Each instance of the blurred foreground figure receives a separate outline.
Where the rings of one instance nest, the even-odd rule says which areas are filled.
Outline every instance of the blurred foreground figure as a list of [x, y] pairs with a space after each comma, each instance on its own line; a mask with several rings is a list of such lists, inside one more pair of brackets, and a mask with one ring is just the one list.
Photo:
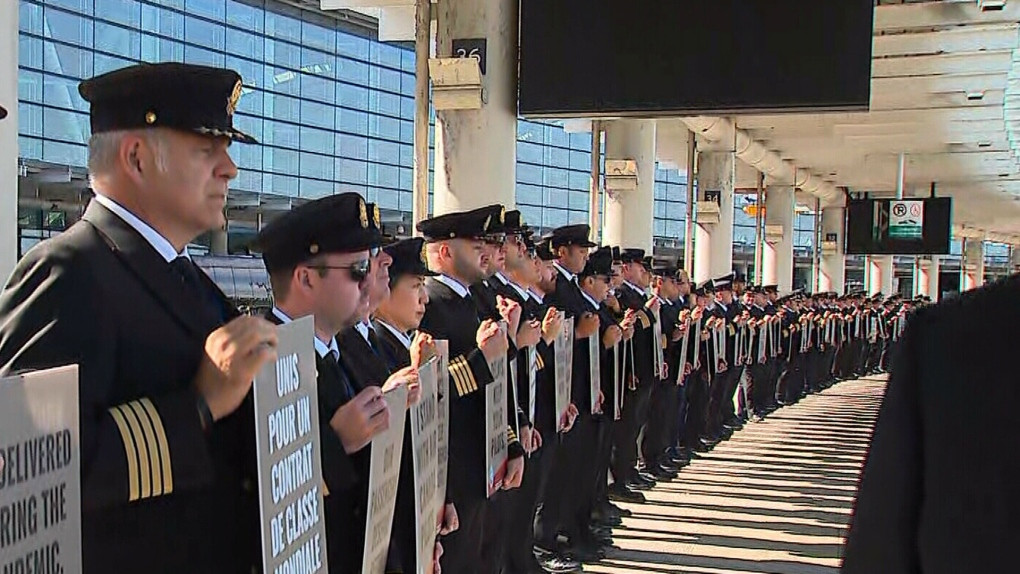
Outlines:
[[1015, 374], [1015, 335], [1020, 317], [1020, 276], [1015, 276], [945, 303], [918, 311], [901, 340], [866, 464], [847, 543], [842, 571], [847, 574], [951, 573], [1016, 571], [1015, 554], [1020, 537], [1020, 494], [1017, 489], [1020, 462], [1015, 445], [1015, 409], [1020, 396]]

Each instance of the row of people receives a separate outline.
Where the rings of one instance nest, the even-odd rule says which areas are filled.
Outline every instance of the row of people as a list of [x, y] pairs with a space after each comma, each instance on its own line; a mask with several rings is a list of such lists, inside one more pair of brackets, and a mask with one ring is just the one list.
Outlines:
[[[362, 572], [372, 440], [408, 411], [390, 412], [383, 395], [390, 389], [407, 386], [410, 406], [419, 399], [418, 371], [442, 339], [449, 349], [449, 471], [445, 504], [435, 526], [440, 535], [431, 565], [418, 564], [412, 457], [402, 457], [387, 572], [519, 573], [569, 572], [602, 558], [625, 511], [612, 502], [642, 502], [641, 491], [669, 478], [740, 425], [827, 383], [831, 376], [881, 369], [909, 304], [795, 295], [780, 299], [774, 287], [746, 288], [734, 274], [694, 288], [682, 269], [652, 261], [642, 250], [595, 245], [586, 225], [565, 226], [537, 238], [517, 213], [497, 205], [433, 217], [417, 225], [422, 237], [395, 242], [383, 234], [377, 208], [352, 192], [304, 203], [261, 229], [257, 243], [270, 276], [275, 306], [263, 316], [243, 316], [190, 258], [186, 246], [202, 234], [222, 227], [229, 183], [238, 173], [227, 146], [257, 142], [232, 126], [242, 80], [232, 71], [182, 64], [142, 64], [84, 81], [79, 90], [90, 106], [89, 170], [95, 197], [77, 224], [25, 254], [0, 295], [0, 375], [76, 363], [79, 367], [83, 565], [86, 572], [260, 572], [262, 556], [252, 380], [276, 355], [277, 327], [302, 317], [313, 317], [329, 571]], [[515, 367], [506, 400], [507, 461], [494, 493], [488, 490], [486, 388], [495, 382], [493, 364], [504, 358]]]

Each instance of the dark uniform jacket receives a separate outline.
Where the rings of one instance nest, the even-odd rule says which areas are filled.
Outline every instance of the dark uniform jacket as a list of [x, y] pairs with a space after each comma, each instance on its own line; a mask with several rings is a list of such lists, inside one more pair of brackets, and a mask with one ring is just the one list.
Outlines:
[[493, 379], [487, 361], [476, 343], [476, 335], [479, 325], [478, 310], [470, 295], [462, 296], [436, 278], [431, 277], [426, 280], [426, 290], [430, 299], [419, 328], [437, 339], [447, 339], [449, 346], [450, 399], [449, 408], [449, 449], [450, 471], [448, 481], [448, 498], [456, 504], [463, 500], [484, 500], [486, 496], [485, 439], [486, 422], [484, 389]]
[[[575, 405], [580, 413], [591, 413], [590, 390], [590, 370], [588, 348], [588, 339], [579, 339], [575, 336], [572, 360], [571, 403]], [[556, 285], [556, 290], [546, 296], [546, 302], [563, 312], [567, 318], [575, 318], [575, 330], [580, 317], [587, 313], [597, 312], [584, 297], [577, 283], [566, 278], [563, 273], [557, 270]]]
[[653, 381], [657, 378], [654, 368], [653, 347], [652, 349], [653, 333], [652, 323], [656, 320], [654, 314], [644, 308], [648, 298], [644, 294], [637, 291], [625, 282], [617, 291], [617, 298], [622, 310], [633, 309], [638, 311], [638, 320], [634, 325], [635, 331], [630, 343], [633, 347], [635, 374], [642, 384]]
[[85, 573], [125, 572], [249, 572], [262, 562], [255, 468], [255, 435], [251, 393], [239, 409], [203, 432], [193, 382], [203, 356], [206, 336], [237, 313], [204, 273], [197, 272], [206, 297], [195, 297], [162, 257], [136, 230], [98, 202], [91, 202], [82, 219], [64, 233], [35, 247], [20, 261], [0, 297], [0, 375], [78, 363], [79, 379], [82, 497], [82, 550]]
[[1015, 571], [1018, 532], [1020, 458], [1008, 443], [1016, 436], [1016, 405], [1020, 403], [1020, 387], [1016, 383], [1016, 334], [1020, 319], [1020, 276], [1015, 276], [922, 310], [912, 317], [892, 364], [892, 372], [875, 429], [848, 536], [843, 572], [849, 574], [884, 572], [937, 574]]

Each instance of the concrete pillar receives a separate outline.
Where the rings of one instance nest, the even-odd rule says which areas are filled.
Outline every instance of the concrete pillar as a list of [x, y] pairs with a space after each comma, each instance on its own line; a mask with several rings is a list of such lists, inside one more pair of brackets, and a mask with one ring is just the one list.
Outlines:
[[1020, 272], [1020, 246], [1010, 246], [1010, 259], [1009, 274]]
[[5, 120], [0, 120], [0, 284], [5, 283], [16, 263], [18, 252], [17, 217], [18, 173], [18, 53], [19, 31], [19, 3], [11, 1], [0, 2], [0, 105], [9, 112]]
[[763, 247], [762, 258], [763, 273], [762, 285], [777, 285], [781, 293], [792, 291], [794, 267], [794, 239], [795, 205], [794, 190], [792, 186], [769, 185], [766, 192], [765, 211], [766, 232], [772, 226], [782, 226], [782, 237], [766, 237]]
[[616, 120], [606, 124], [605, 156], [607, 160], [635, 160], [637, 164], [638, 186], [636, 190], [610, 191], [606, 200], [601, 243], [632, 248], [641, 248], [651, 255], [653, 242], [653, 233], [656, 125], [654, 120]]
[[965, 239], [962, 262], [961, 290], [965, 291], [981, 287], [984, 283], [984, 242], [978, 239]]
[[438, 111], [436, 121], [433, 214], [437, 215], [499, 203], [512, 210], [515, 205], [517, 114], [516, 84], [517, 54], [517, 0], [445, 0], [437, 4], [437, 55], [444, 58], [453, 56], [453, 39], [486, 39], [485, 73], [482, 78], [482, 108], [477, 110]]
[[867, 257], [866, 282], [866, 289], [869, 295], [876, 293], [881, 293], [886, 295], [890, 295], [895, 291], [894, 278], [894, 269], [893, 256], [889, 255], [871, 256]]
[[719, 223], [706, 223], [699, 213], [695, 230], [694, 280], [698, 283], [730, 273], [732, 269], [733, 254], [732, 250], [733, 230], [735, 166], [736, 158], [732, 151], [700, 152], [698, 164], [698, 201], [705, 201], [709, 195], [718, 195], [719, 205]]
[[216, 230], [210, 233], [210, 254], [219, 256], [228, 255], [228, 234], [226, 230]]
[[939, 256], [932, 256], [931, 259], [924, 259], [918, 258], [915, 264], [914, 285], [914, 296], [921, 295], [930, 297], [934, 300], [938, 300], [940, 293], [940, 288], [939, 281], [941, 262]]
[[821, 238], [824, 240], [834, 234], [836, 238], [836, 252], [821, 254], [819, 270], [819, 289], [824, 292], [844, 293], [845, 287], [845, 256], [843, 248], [844, 242], [844, 208], [840, 206], [831, 206], [823, 209], [821, 217]]

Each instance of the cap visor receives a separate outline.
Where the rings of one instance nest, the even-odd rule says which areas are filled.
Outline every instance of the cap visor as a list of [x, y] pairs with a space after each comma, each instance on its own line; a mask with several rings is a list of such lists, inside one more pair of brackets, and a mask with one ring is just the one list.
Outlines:
[[194, 129], [195, 132], [202, 135], [217, 137], [226, 137], [235, 142], [247, 144], [259, 144], [258, 140], [251, 136], [233, 128], [225, 130], [216, 128], [199, 127]]

